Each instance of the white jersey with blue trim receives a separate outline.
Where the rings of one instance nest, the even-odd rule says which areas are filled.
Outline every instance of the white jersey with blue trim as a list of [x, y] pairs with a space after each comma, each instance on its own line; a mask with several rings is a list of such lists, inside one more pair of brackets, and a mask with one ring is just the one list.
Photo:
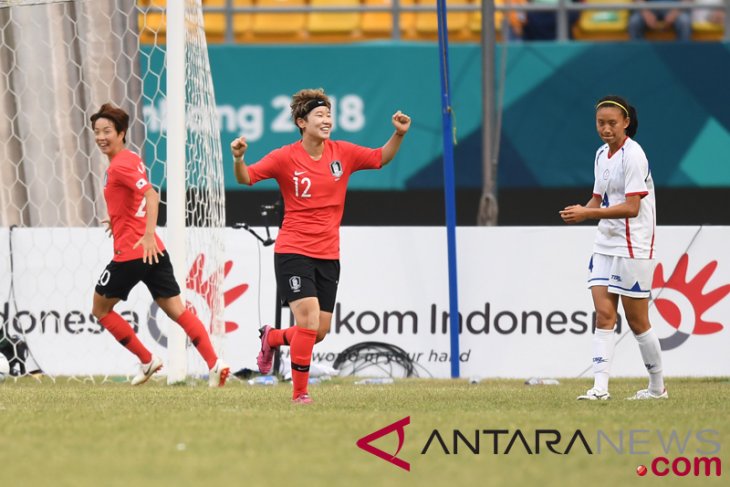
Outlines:
[[593, 252], [608, 255], [646, 259], [654, 258], [654, 242], [656, 222], [656, 212], [654, 184], [646, 155], [638, 143], [627, 137], [621, 148], [609, 158], [609, 147], [606, 143], [597, 150], [595, 161], [595, 181], [593, 195], [601, 199], [601, 207], [611, 207], [625, 202], [628, 196], [637, 195], [641, 197], [639, 213], [633, 218], [600, 219]]

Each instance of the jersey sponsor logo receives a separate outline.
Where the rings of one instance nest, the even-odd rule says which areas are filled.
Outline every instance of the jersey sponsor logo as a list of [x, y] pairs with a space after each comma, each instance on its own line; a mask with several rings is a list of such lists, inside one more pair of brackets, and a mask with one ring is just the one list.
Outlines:
[[294, 171], [294, 174], [295, 176], [299, 176], [304, 174], [308, 171]]
[[603, 178], [604, 180], [608, 180], [610, 175], [610, 173], [608, 169], [606, 169], [603, 174]]
[[301, 278], [298, 276], [291, 276], [289, 280], [289, 284], [292, 291], [292, 292], [297, 293], [301, 291]]
[[144, 178], [140, 178], [135, 184], [135, 185], [139, 190], [147, 184], [147, 182]]
[[329, 167], [330, 167], [331, 174], [336, 178], [340, 178], [343, 174], [343, 171], [341, 162], [337, 160], [336, 160], [332, 162], [331, 162]]

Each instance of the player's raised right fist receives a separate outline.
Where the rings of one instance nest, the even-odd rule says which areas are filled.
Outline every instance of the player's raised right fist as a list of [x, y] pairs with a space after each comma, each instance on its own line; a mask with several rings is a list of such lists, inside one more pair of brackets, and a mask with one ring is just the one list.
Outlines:
[[248, 147], [245, 137], [241, 135], [241, 137], [234, 139], [231, 144], [231, 151], [234, 158], [242, 158]]

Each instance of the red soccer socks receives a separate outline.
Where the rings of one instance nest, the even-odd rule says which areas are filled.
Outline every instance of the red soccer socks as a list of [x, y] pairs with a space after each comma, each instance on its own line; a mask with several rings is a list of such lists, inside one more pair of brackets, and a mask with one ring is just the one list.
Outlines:
[[183, 329], [207, 364], [209, 369], [213, 369], [218, 358], [211, 343], [210, 338], [202, 322], [189, 310], [187, 309], [178, 317], [177, 322]]
[[317, 330], [303, 328], [296, 326], [296, 330], [290, 343], [291, 357], [291, 363], [293, 387], [293, 399], [307, 393], [308, 379], [313, 348], [317, 337]]
[[268, 343], [270, 347], [275, 348], [279, 347], [283, 345], [290, 345], [298, 327], [293, 326], [286, 329], [271, 329], [268, 334]]
[[131, 325], [121, 316], [115, 312], [112, 311], [98, 321], [114, 336], [114, 338], [122, 345], [138, 357], [144, 365], [152, 361], [152, 355], [140, 341], [136, 335]]

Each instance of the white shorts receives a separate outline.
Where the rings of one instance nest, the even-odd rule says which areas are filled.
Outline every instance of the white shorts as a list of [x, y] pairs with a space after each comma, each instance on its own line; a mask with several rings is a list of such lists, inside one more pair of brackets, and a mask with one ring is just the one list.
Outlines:
[[649, 298], [651, 293], [651, 287], [654, 268], [656, 263], [654, 259], [637, 259], [593, 253], [589, 265], [588, 287], [599, 286], [607, 286], [609, 292], [634, 298]]

